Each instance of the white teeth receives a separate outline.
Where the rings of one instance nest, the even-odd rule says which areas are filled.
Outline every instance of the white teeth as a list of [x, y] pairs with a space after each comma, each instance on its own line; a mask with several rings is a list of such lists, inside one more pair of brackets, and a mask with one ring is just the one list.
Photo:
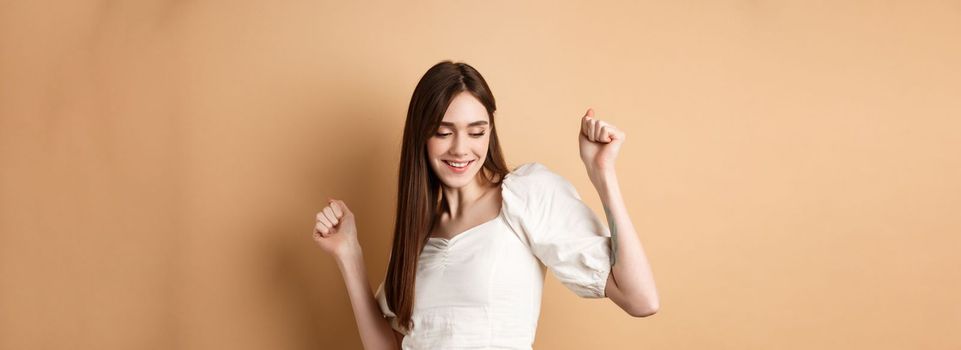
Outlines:
[[461, 168], [465, 167], [466, 165], [470, 163], [471, 162], [456, 163], [448, 161], [446, 161], [444, 162], [454, 167]]

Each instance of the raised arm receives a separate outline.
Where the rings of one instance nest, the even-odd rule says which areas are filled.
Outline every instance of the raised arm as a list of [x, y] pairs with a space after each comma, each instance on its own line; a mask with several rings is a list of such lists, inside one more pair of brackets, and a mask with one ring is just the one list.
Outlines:
[[651, 268], [624, 203], [614, 167], [614, 163], [620, 148], [627, 135], [608, 123], [594, 118], [593, 109], [589, 109], [581, 121], [581, 129], [579, 135], [580, 153], [591, 181], [598, 193], [604, 207], [612, 237], [612, 267], [605, 290], [606, 295], [617, 305], [634, 317], [645, 317], [656, 313], [659, 308], [659, 300]]
[[344, 203], [338, 200], [331, 200], [328, 206], [317, 214], [317, 221], [314, 231], [313, 238], [322, 249], [334, 257], [340, 270], [347, 289], [354, 316], [364, 349], [399, 349], [400, 341], [379, 308], [369, 283], [361, 248], [357, 240], [356, 229], [353, 215]]

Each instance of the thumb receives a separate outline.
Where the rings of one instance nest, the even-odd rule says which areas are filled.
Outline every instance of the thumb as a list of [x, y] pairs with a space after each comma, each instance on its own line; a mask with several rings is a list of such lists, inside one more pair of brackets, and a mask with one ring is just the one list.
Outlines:
[[349, 209], [345, 203], [341, 200], [335, 200], [334, 202], [340, 207], [343, 212], [345, 216], [348, 215], [353, 216], [353, 214]]

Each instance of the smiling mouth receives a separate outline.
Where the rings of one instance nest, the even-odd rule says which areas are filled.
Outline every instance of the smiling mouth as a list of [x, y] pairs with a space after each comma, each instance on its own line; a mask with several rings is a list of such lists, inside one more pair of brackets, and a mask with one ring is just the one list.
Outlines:
[[473, 160], [465, 162], [453, 162], [445, 160], [443, 160], [443, 162], [452, 167], [456, 168], [461, 169], [465, 168], [475, 161]]

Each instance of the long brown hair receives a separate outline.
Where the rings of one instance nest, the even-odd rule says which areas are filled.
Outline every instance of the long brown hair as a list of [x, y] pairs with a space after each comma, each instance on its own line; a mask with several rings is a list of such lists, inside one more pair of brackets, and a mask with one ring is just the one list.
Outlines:
[[494, 98], [486, 82], [477, 70], [465, 63], [443, 61], [431, 67], [418, 82], [411, 98], [404, 129], [399, 169], [397, 206], [392, 249], [385, 284], [385, 292], [388, 305], [397, 316], [397, 323], [408, 330], [412, 328], [411, 320], [414, 300], [415, 280], [419, 256], [442, 209], [442, 184], [429, 165], [426, 144], [429, 138], [435, 134], [452, 99], [461, 92], [469, 92], [485, 106], [489, 117], [490, 127], [489, 147], [485, 161], [479, 173], [492, 183], [499, 184], [509, 171], [505, 163], [497, 136], [494, 118], [496, 107]]

